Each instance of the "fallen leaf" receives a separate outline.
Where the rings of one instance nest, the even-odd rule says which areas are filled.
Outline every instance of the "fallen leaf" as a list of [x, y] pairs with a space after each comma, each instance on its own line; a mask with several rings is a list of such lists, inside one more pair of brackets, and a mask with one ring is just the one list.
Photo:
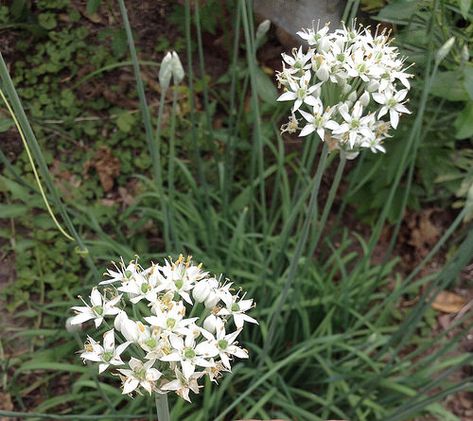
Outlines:
[[433, 308], [444, 313], [457, 313], [463, 308], [466, 303], [465, 298], [455, 293], [447, 291], [441, 291], [436, 297], [432, 304], [432, 308]]
[[[10, 394], [4, 392], [0, 392], [0, 408], [6, 411], [13, 411], [14, 407], [11, 398]], [[0, 421], [6, 421], [10, 418], [4, 417], [0, 417]]]
[[434, 210], [430, 209], [419, 214], [417, 218], [412, 218], [408, 223], [409, 228], [411, 229], [410, 236], [408, 243], [415, 248], [419, 256], [424, 256], [429, 252], [440, 236], [441, 230], [432, 221], [431, 217]]
[[84, 165], [84, 173], [86, 174], [90, 168], [95, 168], [96, 171], [99, 177], [100, 182], [105, 192], [109, 192], [113, 188], [114, 180], [120, 173], [120, 160], [114, 156], [109, 148], [104, 146], [98, 149], [92, 159], [85, 162]]

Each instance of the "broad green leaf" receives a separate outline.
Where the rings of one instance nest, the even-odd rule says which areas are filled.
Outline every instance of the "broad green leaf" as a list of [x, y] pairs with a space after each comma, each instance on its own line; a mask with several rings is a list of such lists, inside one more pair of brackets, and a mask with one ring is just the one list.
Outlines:
[[256, 72], [256, 76], [257, 92], [260, 98], [265, 102], [272, 103], [274, 104], [277, 98], [278, 94], [277, 90], [274, 84], [267, 74], [263, 72], [263, 70], [257, 67]]
[[451, 71], [439, 72], [436, 77], [433, 83], [432, 89], [431, 91], [433, 95], [446, 99], [450, 101], [467, 101], [469, 96], [464, 86], [464, 80], [462, 72], [460, 70]]
[[454, 126], [456, 130], [455, 137], [458, 139], [465, 139], [473, 136], [473, 102], [469, 101], [466, 105], [462, 111], [457, 117], [454, 123]]

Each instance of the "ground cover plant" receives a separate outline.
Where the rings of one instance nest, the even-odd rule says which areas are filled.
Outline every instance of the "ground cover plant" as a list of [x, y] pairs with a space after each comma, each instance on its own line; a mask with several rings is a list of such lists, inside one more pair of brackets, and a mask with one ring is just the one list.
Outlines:
[[[120, 0], [116, 2], [39, 2], [34, 7], [18, 1], [16, 8], [3, 7], [1, 17], [19, 38], [11, 46], [30, 53], [9, 62], [7, 53], [0, 62], [1, 88], [13, 111], [2, 110], [3, 139], [16, 138], [16, 117], [25, 145], [2, 150], [2, 237], [9, 257], [14, 251], [18, 278], [3, 290], [9, 310], [1, 343], [2, 370], [1, 416], [34, 419], [156, 419], [155, 404], [144, 392], [131, 399], [121, 393], [119, 379], [106, 369], [98, 377], [96, 368], [80, 362], [87, 334], [73, 322], [71, 306], [82, 306], [79, 312], [91, 316], [76, 297], [86, 298], [120, 256], [128, 263], [138, 252], [143, 268], [183, 252], [206, 264], [203, 270], [230, 278], [258, 304], [250, 313], [260, 324], [247, 324], [238, 337], [251, 358], [233, 361], [231, 370], [215, 384], [207, 377], [190, 403], [170, 394], [171, 418], [196, 420], [244, 418], [398, 420], [423, 416], [453, 420], [462, 414], [448, 400], [471, 391], [471, 356], [463, 346], [471, 321], [461, 296], [450, 293], [457, 301], [440, 322], [434, 307], [445, 309], [445, 291], [465, 286], [473, 250], [473, 235], [468, 218], [469, 148], [456, 142], [470, 142], [468, 81], [470, 32], [457, 29], [469, 26], [470, 11], [465, 2], [432, 1], [418, 2], [393, 1], [380, 11], [377, 18], [392, 23], [401, 53], [417, 64], [409, 69], [409, 116], [380, 116], [398, 128], [385, 143], [364, 144], [353, 126], [348, 144], [361, 146], [355, 161], [321, 137], [310, 111], [322, 105], [310, 99], [298, 115], [305, 138], [289, 132], [290, 105], [276, 99], [298, 99], [277, 90], [275, 66], [265, 55], [274, 41], [274, 30], [253, 18], [251, 2], [240, 0], [224, 5], [215, 1], [156, 5], [172, 23], [164, 37], [148, 39], [141, 18], [147, 7]], [[447, 221], [432, 238], [424, 239], [425, 230], [406, 223], [406, 214], [433, 201], [437, 206], [453, 203], [452, 191], [462, 200], [460, 209], [444, 216]], [[400, 243], [407, 230], [417, 230], [424, 250], [407, 263]], [[438, 80], [461, 71], [461, 100], [451, 99]], [[352, 119], [343, 107], [330, 131], [341, 142]], [[109, 328], [90, 335], [93, 355], [102, 352], [92, 341], [104, 340], [111, 351]], [[360, 2], [348, 2], [344, 17], [350, 31], [359, 27], [351, 23]], [[319, 101], [335, 106], [338, 98], [321, 88]], [[430, 183], [444, 164], [456, 175]], [[313, 80], [326, 82], [328, 69], [314, 68]], [[367, 107], [361, 90], [349, 108]], [[433, 143], [443, 164], [431, 169]], [[382, 108], [388, 102], [370, 95], [370, 106]], [[209, 44], [225, 57], [218, 67]], [[184, 65], [180, 68], [169, 50], [174, 48]], [[290, 50], [278, 47], [290, 66]], [[386, 148], [385, 155], [369, 150]]]

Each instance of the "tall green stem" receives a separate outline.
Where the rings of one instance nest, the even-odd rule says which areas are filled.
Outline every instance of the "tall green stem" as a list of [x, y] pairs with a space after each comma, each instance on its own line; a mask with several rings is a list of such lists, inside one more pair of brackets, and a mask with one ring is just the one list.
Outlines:
[[161, 186], [161, 169], [159, 155], [156, 143], [154, 137], [149, 109], [146, 98], [138, 60], [134, 41], [126, 7], [124, 0], [118, 0], [120, 10], [122, 17], [127, 39], [130, 54], [133, 65], [134, 73], [139, 101], [140, 110], [142, 114], [145, 128], [146, 138], [152, 161], [153, 171], [156, 183]]
[[[262, 226], [263, 240], [266, 244], [267, 226], [267, 216], [266, 195], [264, 171], [264, 142], [261, 133], [261, 118], [258, 95], [257, 82], [256, 51], [254, 47], [254, 40], [252, 36], [250, 16], [248, 12], [251, 8], [248, 5], [246, 0], [240, 1], [244, 34], [246, 46], [247, 57], [252, 95], [251, 97], [252, 109], [254, 116], [253, 149], [253, 156], [251, 168], [251, 179], [259, 178], [260, 207]], [[257, 169], [258, 177], [255, 176], [256, 171], [255, 164], [257, 165]], [[254, 222], [254, 214], [252, 220]]]
[[[167, 200], [164, 193], [164, 187], [162, 179], [161, 167], [159, 164], [156, 169], [156, 178], [158, 194], [160, 198], [161, 204], [161, 210], [163, 214], [163, 228], [165, 244], [168, 249], [171, 245], [169, 231], [170, 233], [169, 213], [168, 209]], [[162, 89], [160, 99], [158, 114], [156, 126], [156, 130], [154, 142], [155, 154], [158, 161], [160, 164], [160, 154], [161, 134], [163, 113], [167, 89]]]
[[335, 176], [330, 189], [329, 193], [322, 215], [320, 222], [316, 225], [316, 234], [309, 247], [308, 255], [309, 257], [313, 255], [321, 237], [321, 235], [326, 223], [330, 212], [332, 208], [333, 202], [341, 180], [346, 163], [346, 154], [342, 152], [340, 155], [340, 159]]
[[160, 394], [156, 393], [155, 396], [155, 400], [157, 417], [157, 421], [169, 421], [171, 420], [169, 410], [167, 394]]
[[168, 211], [167, 219], [169, 226], [169, 231], [173, 246], [180, 250], [180, 247], [178, 237], [174, 229], [175, 225], [173, 204], [174, 200], [174, 175], [176, 154], [175, 149], [176, 118], [177, 98], [177, 91], [176, 87], [173, 87], [173, 97], [171, 115], [171, 123], [169, 143], [169, 151], [168, 174], [168, 200], [167, 213]]
[[199, 200], [199, 208], [204, 217], [208, 242], [210, 248], [214, 248], [214, 241], [211, 240], [214, 238], [214, 229], [207, 210], [211, 207], [208, 188], [208, 184], [205, 175], [203, 163], [198, 144], [197, 131], [196, 111], [195, 106], [194, 91], [192, 45], [191, 22], [191, 7], [190, 0], [185, 0], [185, 32], [187, 52], [187, 68], [189, 89], [190, 95], [189, 94], [191, 129], [191, 137], [194, 166], [197, 170], [197, 174], [200, 184], [203, 189], [203, 200]]
[[279, 297], [276, 301], [270, 316], [268, 336], [265, 342], [263, 356], [267, 354], [273, 342], [275, 330], [281, 314], [281, 310], [285, 303], [291, 287], [297, 274], [298, 264], [306, 246], [310, 230], [311, 222], [317, 218], [318, 206], [317, 202], [322, 176], [326, 167], [326, 162], [328, 154], [328, 149], [327, 144], [324, 144], [321, 156], [319, 161], [310, 199], [307, 212], [302, 229], [302, 232], [289, 265], [288, 274], [284, 287]]

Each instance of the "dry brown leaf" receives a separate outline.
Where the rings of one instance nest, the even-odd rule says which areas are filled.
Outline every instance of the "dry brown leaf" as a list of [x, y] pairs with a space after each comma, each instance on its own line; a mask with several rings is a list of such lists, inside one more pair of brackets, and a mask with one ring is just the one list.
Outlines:
[[426, 210], [419, 215], [418, 220], [415, 217], [409, 224], [411, 230], [409, 244], [412, 245], [421, 256], [426, 255], [437, 241], [442, 231], [432, 222], [431, 217], [433, 210]]
[[95, 168], [102, 186], [105, 192], [109, 192], [113, 188], [114, 180], [120, 173], [120, 162], [118, 158], [114, 157], [109, 147], [101, 147], [96, 152], [93, 158], [84, 164], [84, 173], [88, 172], [90, 168]]
[[444, 313], [457, 313], [463, 308], [466, 303], [465, 298], [455, 293], [447, 291], [441, 291], [436, 297], [432, 304], [432, 308], [433, 308]]
[[[2, 392], [0, 392], [0, 408], [6, 411], [13, 411], [14, 409], [10, 394]], [[7, 418], [0, 417], [0, 421], [6, 421], [9, 419]]]

